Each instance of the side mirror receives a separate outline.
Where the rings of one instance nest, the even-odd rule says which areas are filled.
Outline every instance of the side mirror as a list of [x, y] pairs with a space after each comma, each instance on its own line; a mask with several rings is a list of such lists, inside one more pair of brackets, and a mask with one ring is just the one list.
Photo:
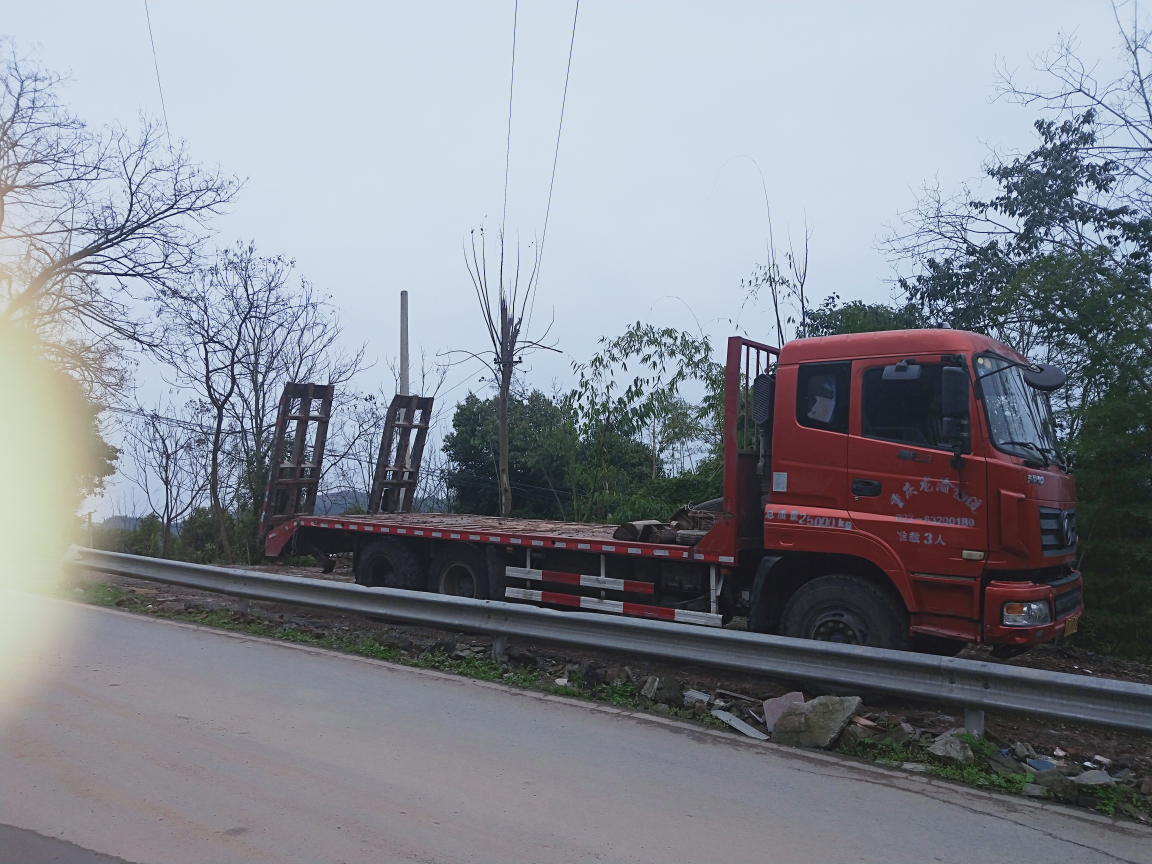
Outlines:
[[970, 379], [965, 369], [948, 366], [942, 369], [942, 393], [941, 416], [945, 419], [968, 420], [970, 412]]
[[1034, 366], [1022, 371], [1023, 380], [1031, 387], [1042, 392], [1051, 392], [1065, 385], [1067, 378], [1066, 374], [1060, 367], [1046, 364], [1034, 364]]

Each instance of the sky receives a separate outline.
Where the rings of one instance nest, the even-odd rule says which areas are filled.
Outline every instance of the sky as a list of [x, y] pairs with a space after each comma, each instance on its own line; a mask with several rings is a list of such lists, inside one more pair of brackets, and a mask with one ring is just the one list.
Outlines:
[[[432, 360], [449, 350], [483, 351], [487, 340], [462, 254], [472, 229], [505, 227], [510, 249], [529, 259], [543, 232], [570, 44], [574, 46], [535, 310], [529, 333], [559, 349], [530, 355], [523, 368], [525, 383], [547, 390], [571, 384], [571, 362], [587, 360], [600, 336], [614, 336], [636, 320], [707, 333], [717, 345], [734, 332], [772, 342], [766, 308], [747, 304], [741, 282], [765, 261], [769, 211], [778, 247], [809, 240], [809, 296], [880, 302], [891, 299], [893, 270], [880, 244], [927, 182], [949, 191], [977, 178], [991, 150], [1030, 150], [1035, 111], [995, 97], [998, 65], [1037, 80], [1030, 62], [1065, 32], [1078, 36], [1082, 56], [1114, 67], [1118, 39], [1110, 5], [1104, 2], [916, 3], [580, 3], [572, 41], [575, 2], [361, 3], [61, 3], [0, 0], [0, 33], [70, 79], [64, 98], [90, 124], [137, 124], [141, 112], [162, 117], [197, 159], [247, 180], [231, 212], [215, 222], [217, 244], [253, 240], [264, 253], [285, 253], [340, 309], [348, 344], [364, 344], [374, 365], [356, 383], [367, 391], [392, 384], [387, 362], [398, 350], [399, 290], [410, 291], [411, 345]], [[476, 387], [481, 368], [467, 363], [453, 368], [440, 398], [455, 400]], [[155, 385], [154, 373], [140, 369], [141, 389]], [[515, 14], [515, 64], [507, 138]]]

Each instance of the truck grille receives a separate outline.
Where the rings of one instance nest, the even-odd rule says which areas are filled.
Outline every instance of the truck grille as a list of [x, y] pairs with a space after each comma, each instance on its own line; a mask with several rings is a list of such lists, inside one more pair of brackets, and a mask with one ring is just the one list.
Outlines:
[[1044, 556], [1064, 555], [1074, 551], [1077, 544], [1076, 511], [1072, 509], [1062, 511], [1055, 508], [1039, 507], [1041, 543]]
[[1070, 590], [1055, 595], [1055, 612], [1056, 620], [1066, 616], [1077, 610], [1081, 606], [1082, 589], [1078, 586]]

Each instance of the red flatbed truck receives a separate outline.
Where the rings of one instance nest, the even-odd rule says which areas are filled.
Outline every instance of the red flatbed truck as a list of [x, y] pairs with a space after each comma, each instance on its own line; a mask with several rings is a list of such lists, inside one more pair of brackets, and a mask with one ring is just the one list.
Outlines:
[[273, 558], [290, 549], [351, 554], [358, 583], [718, 626], [740, 614], [754, 631], [882, 647], [954, 652], [970, 642], [989, 643], [1003, 656], [1075, 631], [1083, 608], [1081, 576], [1076, 569], [1075, 485], [1056, 443], [1047, 393], [1065, 383], [1060, 369], [1032, 364], [1012, 349], [981, 334], [946, 329], [867, 333], [796, 340], [778, 349], [739, 337], [728, 339], [725, 390], [723, 498], [704, 506], [713, 522], [708, 532], [680, 532], [677, 543], [618, 540], [616, 526], [454, 514], [408, 513], [294, 518], [267, 532], [264, 551]]

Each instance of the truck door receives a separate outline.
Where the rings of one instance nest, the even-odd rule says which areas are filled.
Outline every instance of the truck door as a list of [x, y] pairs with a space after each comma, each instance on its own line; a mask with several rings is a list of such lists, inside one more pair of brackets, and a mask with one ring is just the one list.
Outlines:
[[[979, 577], [988, 548], [986, 463], [982, 455], [963, 455], [961, 472], [952, 467], [952, 443], [942, 435], [941, 401], [943, 365], [938, 354], [927, 357], [874, 359], [853, 363], [852, 412], [848, 445], [849, 508], [855, 525], [885, 541], [901, 558], [910, 573], [947, 576]], [[978, 416], [973, 405], [970, 416]]]

